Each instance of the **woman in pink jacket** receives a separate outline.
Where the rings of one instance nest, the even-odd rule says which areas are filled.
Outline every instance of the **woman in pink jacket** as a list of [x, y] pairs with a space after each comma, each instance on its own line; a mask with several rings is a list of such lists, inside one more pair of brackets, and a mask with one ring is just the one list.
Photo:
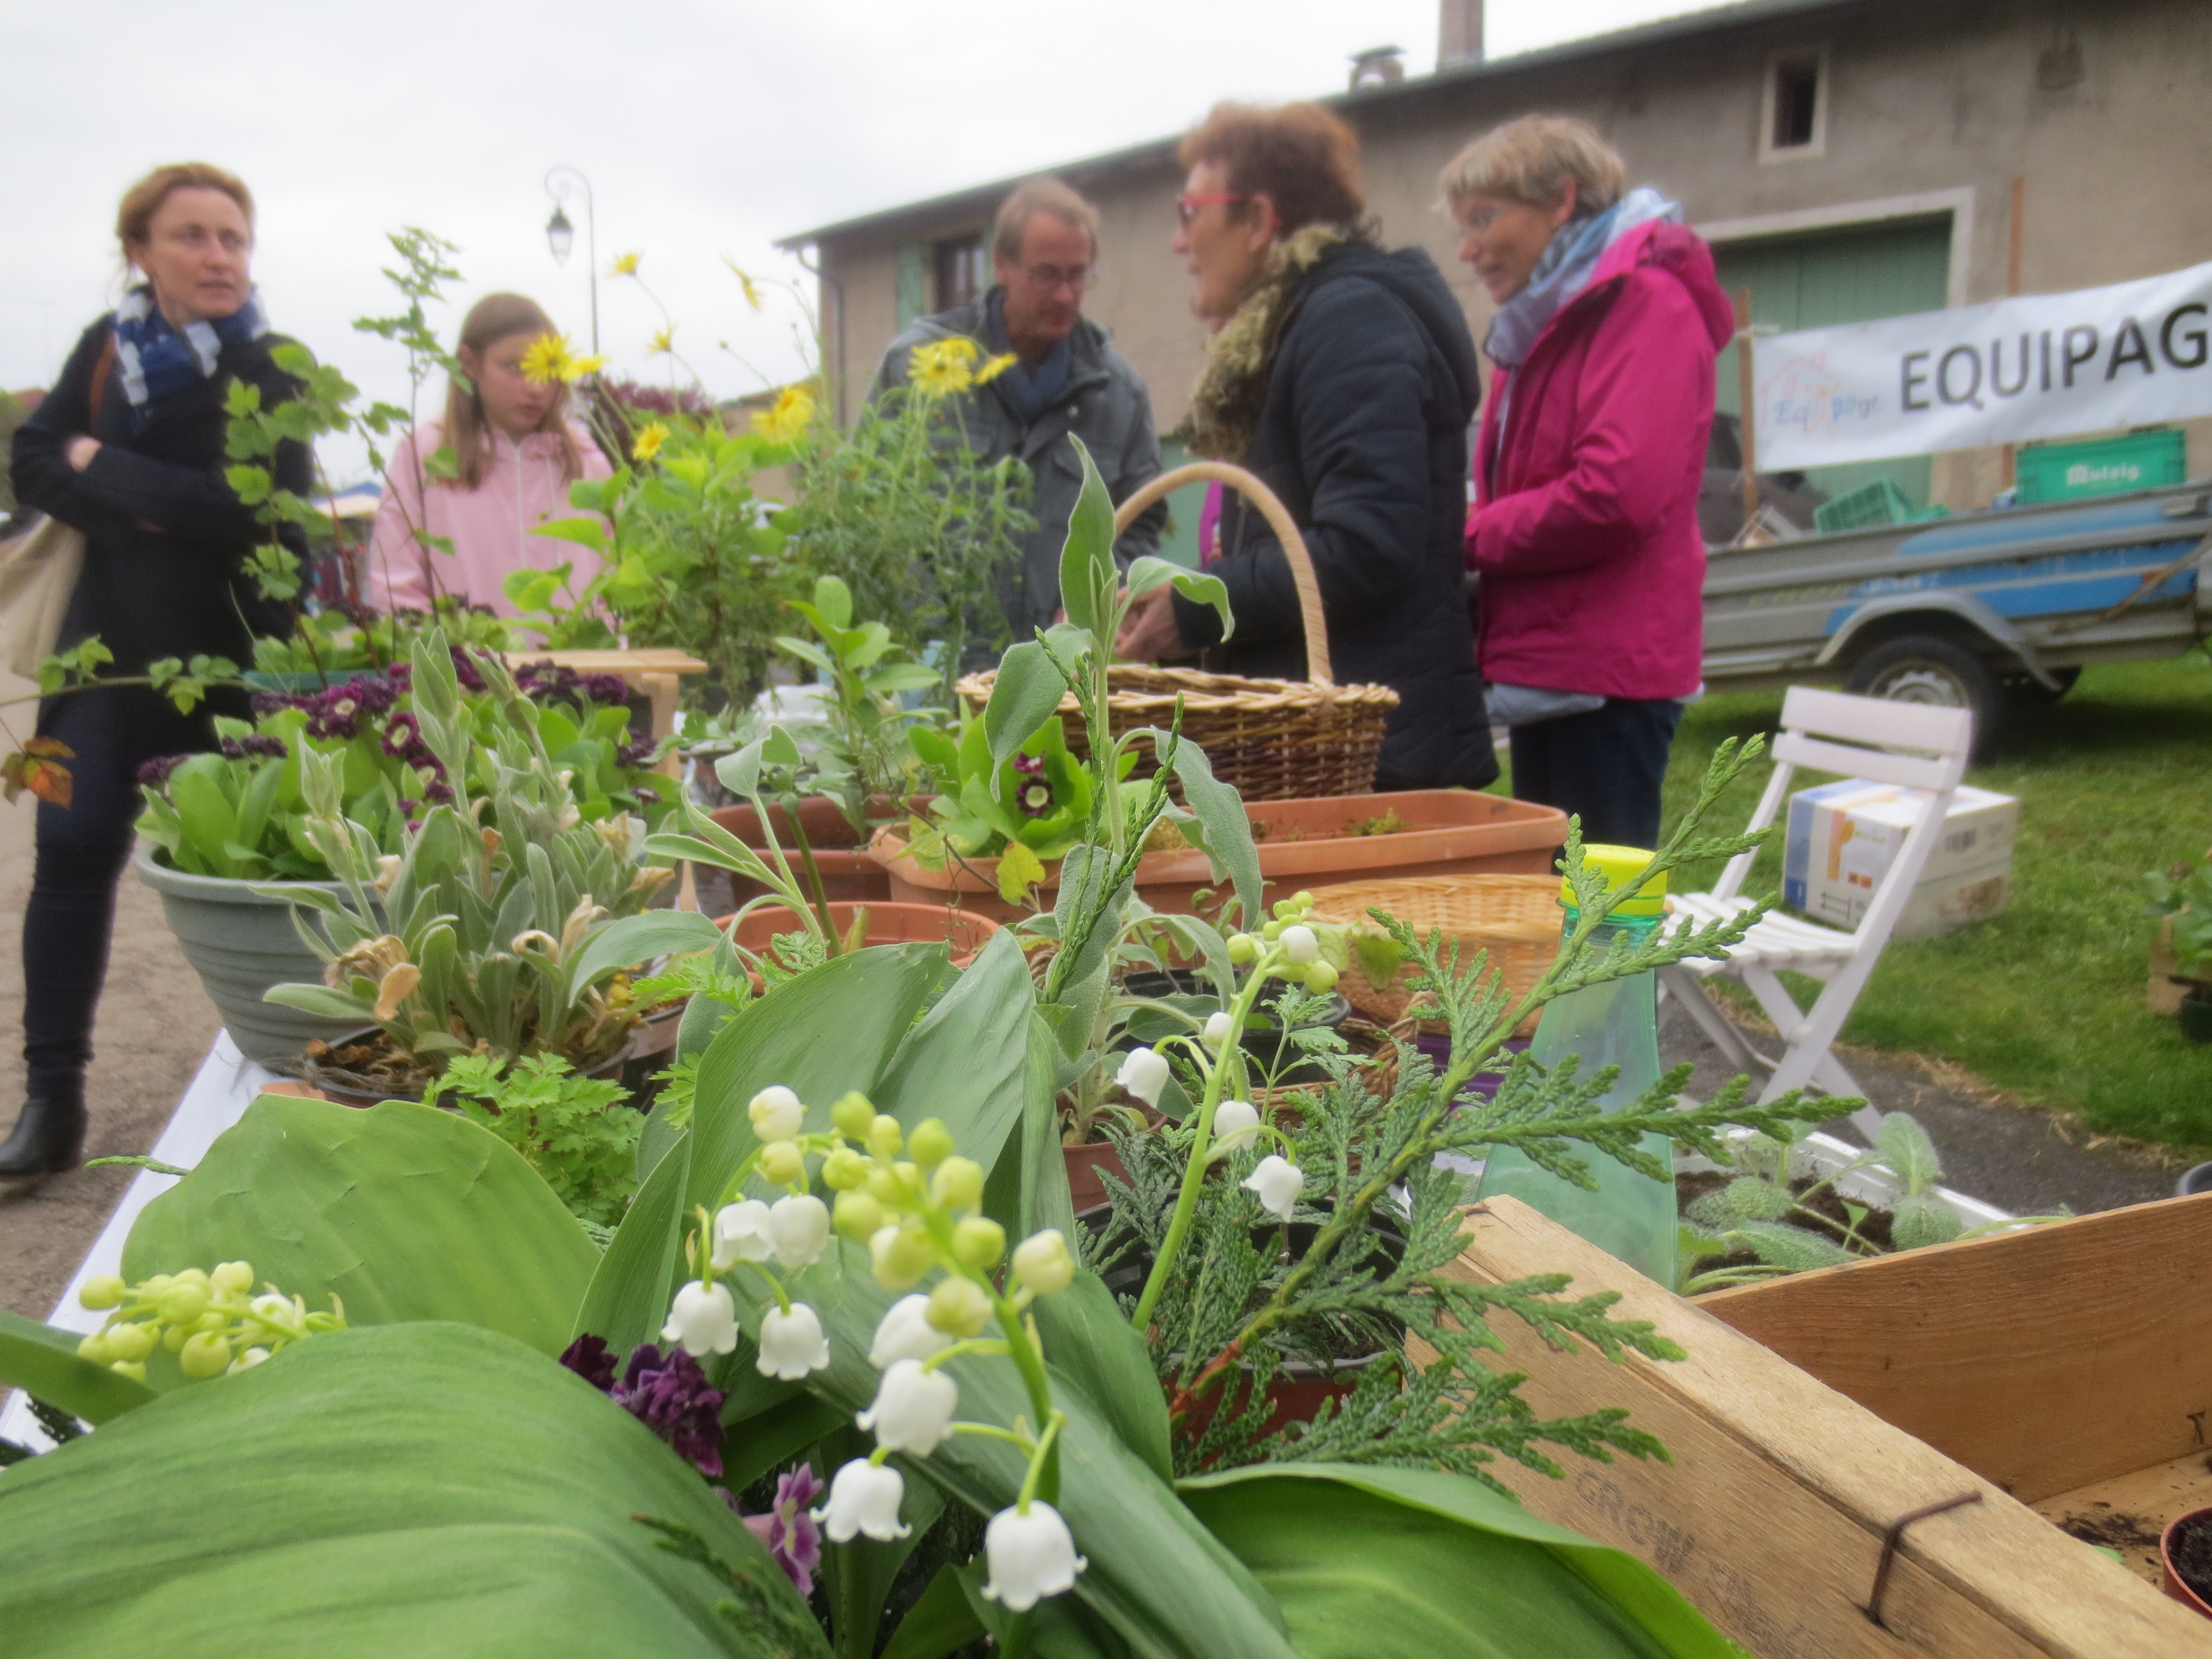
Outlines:
[[1592, 127], [1573, 118], [1529, 116], [1503, 125], [1468, 146], [1443, 172], [1442, 194], [1465, 233], [1461, 252], [1499, 307], [1483, 345], [1494, 367], [1474, 456], [1476, 500], [1467, 528], [1468, 565], [1480, 575], [1478, 652], [1494, 720], [1510, 730], [1513, 793], [1579, 815], [1586, 842], [1656, 848], [1661, 829], [1661, 787], [1681, 706], [1700, 686], [1704, 548], [1695, 510], [1714, 406], [1714, 358], [1733, 332], [1732, 308], [1717, 284], [1710, 250], [1655, 191], [1626, 191], [1626, 167]]
[[[522, 358], [534, 342], [556, 331], [543, 309], [524, 296], [495, 293], [477, 302], [465, 319], [457, 356], [468, 379], [450, 383], [443, 421], [425, 422], [400, 443], [392, 460], [368, 548], [369, 597], [378, 610], [428, 610], [434, 596], [450, 596], [511, 617], [518, 613], [502, 586], [512, 571], [572, 566], [571, 592], [580, 592], [601, 568], [599, 556], [574, 543], [532, 533], [546, 519], [572, 516], [568, 485], [578, 477], [605, 479], [612, 469], [586, 429], [569, 417], [569, 389], [563, 381], [534, 382], [522, 372]], [[451, 447], [453, 477], [426, 477], [425, 465], [442, 447]]]

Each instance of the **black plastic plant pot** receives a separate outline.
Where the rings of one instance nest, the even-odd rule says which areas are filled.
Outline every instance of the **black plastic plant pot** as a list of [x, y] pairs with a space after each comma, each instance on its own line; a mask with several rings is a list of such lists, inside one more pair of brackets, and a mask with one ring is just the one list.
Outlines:
[[2183, 998], [2179, 1006], [2178, 1019], [2182, 1033], [2192, 1042], [2212, 1043], [2212, 994], [2208, 994], [2206, 988], [2199, 984]]

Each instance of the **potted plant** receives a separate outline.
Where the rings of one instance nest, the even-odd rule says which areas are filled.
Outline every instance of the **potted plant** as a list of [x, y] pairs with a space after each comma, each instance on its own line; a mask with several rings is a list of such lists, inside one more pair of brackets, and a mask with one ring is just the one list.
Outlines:
[[2163, 918], [2162, 939], [2172, 953], [2172, 975], [2185, 986], [2175, 1012], [2183, 1032], [2194, 1042], [2212, 1042], [2212, 853], [2194, 866], [2186, 861], [2143, 878], [2148, 913]]
[[2159, 1544], [2163, 1587], [2169, 1596], [2209, 1618], [2212, 1618], [2212, 1507], [2193, 1509], [2175, 1517], [2164, 1528]]

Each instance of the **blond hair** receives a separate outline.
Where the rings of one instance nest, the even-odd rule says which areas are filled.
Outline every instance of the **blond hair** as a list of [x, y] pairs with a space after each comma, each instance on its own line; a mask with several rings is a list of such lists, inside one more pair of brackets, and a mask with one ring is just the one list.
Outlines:
[[1485, 196], [1546, 208], [1559, 203], [1570, 182], [1575, 185], [1577, 216], [1604, 211], [1618, 203], [1627, 188], [1627, 172], [1623, 160], [1591, 124], [1572, 116], [1529, 115], [1505, 123], [1468, 143], [1442, 170], [1438, 185], [1444, 205], [1458, 218], [1470, 197]]
[[252, 235], [255, 214], [252, 194], [240, 179], [228, 171], [204, 162], [186, 162], [158, 167], [133, 185], [124, 195], [118, 209], [116, 233], [126, 268], [134, 263], [132, 250], [149, 240], [152, 222], [169, 196], [180, 188], [213, 189], [227, 195], [238, 205]]
[[[480, 487], [489, 464], [489, 426], [476, 386], [457, 375], [449, 380], [442, 436], [455, 452], [456, 486], [466, 491]], [[478, 357], [500, 342], [524, 333], [534, 338], [557, 332], [547, 314], [535, 301], [516, 294], [495, 293], [479, 299], [465, 318], [459, 343]], [[536, 430], [557, 436], [563, 480], [572, 482], [581, 475], [582, 460], [568, 424], [570, 400], [568, 385], [562, 384], [550, 409]]]
[[994, 254], [1011, 263], [1019, 260], [1028, 224], [1034, 215], [1041, 211], [1081, 228], [1086, 234], [1094, 259], [1097, 252], [1102, 218], [1097, 208], [1068, 185], [1056, 178], [1042, 177], [1024, 182], [1012, 191], [1000, 208], [994, 223], [992, 245]]

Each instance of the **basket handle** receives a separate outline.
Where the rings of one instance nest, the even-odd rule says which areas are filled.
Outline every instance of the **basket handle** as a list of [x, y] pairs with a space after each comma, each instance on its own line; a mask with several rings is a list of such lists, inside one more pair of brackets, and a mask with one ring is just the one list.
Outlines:
[[1197, 461], [1182, 465], [1155, 477], [1128, 497], [1115, 511], [1115, 526], [1117, 538], [1139, 514], [1178, 487], [1198, 481], [1217, 481], [1237, 489], [1257, 507], [1283, 547], [1297, 594], [1306, 647], [1308, 680], [1321, 686], [1334, 686], [1324, 611], [1315, 568], [1301, 533], [1279, 500], [1258, 477], [1241, 467], [1220, 461]]

